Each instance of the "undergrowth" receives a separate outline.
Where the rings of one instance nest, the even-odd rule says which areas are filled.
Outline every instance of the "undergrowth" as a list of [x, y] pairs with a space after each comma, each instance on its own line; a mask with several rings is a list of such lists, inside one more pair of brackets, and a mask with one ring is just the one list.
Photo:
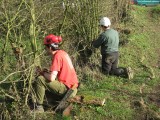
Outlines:
[[[81, 83], [78, 94], [90, 99], [98, 98], [102, 99], [106, 99], [104, 106], [99, 106], [92, 104], [77, 104], [75, 103], [70, 117], [63, 117], [59, 114], [54, 115], [50, 113], [46, 113], [39, 115], [32, 114], [28, 113], [29, 109], [28, 107], [22, 105], [23, 103], [13, 102], [12, 100], [7, 103], [14, 103], [12, 104], [6, 104], [0, 103], [1, 111], [0, 109], [1, 114], [0, 118], [8, 120], [9, 119], [15, 119], [19, 120], [28, 119], [42, 119], [51, 120], [53, 119], [58, 120], [62, 119], [67, 120], [125, 120], [153, 120], [158, 118], [159, 108], [155, 102], [149, 100], [149, 98], [159, 99], [158, 95], [160, 90], [155, 90], [155, 88], [159, 83], [160, 64], [158, 66], [159, 54], [160, 50], [159, 49], [160, 39], [159, 31], [160, 33], [159, 25], [160, 27], [159, 18], [159, 6], [153, 7], [144, 7], [132, 5], [131, 8], [131, 14], [130, 19], [127, 23], [126, 21], [117, 26], [112, 26], [119, 30], [122, 43], [120, 47], [120, 59], [119, 66], [124, 67], [132, 67], [134, 71], [134, 79], [130, 80], [124, 78], [113, 76], [106, 76], [100, 72], [100, 65], [101, 59], [100, 52], [94, 50], [92, 55], [87, 64], [80, 64], [83, 66], [79, 66], [79, 61], [74, 62], [79, 79]], [[14, 83], [12, 88], [8, 86], [6, 91], [9, 90], [15, 92]], [[24, 76], [20, 73], [12, 77], [12, 79], [19, 77], [20, 74], [22, 80]], [[11, 56], [9, 60], [11, 64], [13, 62], [14, 56]], [[7, 97], [0, 96], [4, 101]], [[18, 98], [16, 94], [13, 94], [13, 97]], [[32, 59], [27, 56], [25, 59]], [[4, 75], [0, 77], [4, 80]], [[126, 33], [124, 30], [131, 31]], [[74, 60], [75, 55], [71, 56]], [[32, 64], [29, 60], [28, 65]], [[12, 98], [12, 96], [5, 96]], [[7, 86], [7, 83], [3, 84]], [[27, 114], [28, 118], [25, 118]], [[3, 91], [0, 92], [3, 93]]]
[[[154, 21], [158, 22], [157, 18], [151, 16], [151, 11], [157, 11], [158, 7], [150, 7], [132, 6], [132, 15], [133, 19], [128, 23], [122, 24], [122, 28], [126, 28], [131, 30], [131, 34], [127, 35], [128, 43], [120, 47], [120, 61], [119, 66], [126, 67], [131, 66], [134, 70], [134, 79], [130, 81], [128, 79], [111, 76], [105, 76], [101, 75], [102, 79], [95, 78], [95, 80], [91, 79], [86, 79], [85, 82], [81, 81], [87, 86], [87, 90], [85, 87], [79, 90], [79, 94], [86, 94], [95, 96], [103, 98], [106, 98], [106, 104], [102, 107], [96, 108], [92, 106], [80, 106], [75, 110], [80, 114], [77, 114], [79, 119], [86, 120], [90, 119], [90, 120], [94, 119], [111, 120], [136, 120], [155, 119], [159, 118], [154, 114], [159, 112], [159, 108], [155, 104], [150, 101], [148, 97], [153, 93], [155, 88], [159, 83], [159, 74], [160, 70], [156, 67], [159, 57], [159, 51], [157, 51], [159, 42], [159, 37], [158, 33], [160, 29], [157, 29], [158, 26], [154, 24], [153, 20]], [[141, 102], [147, 106], [147, 110], [143, 107], [141, 108]], [[140, 105], [137, 106], [136, 101]], [[84, 109], [82, 111], [78, 109]], [[155, 32], [154, 30], [158, 30]], [[154, 12], [152, 14], [156, 13]], [[157, 94], [159, 93], [154, 93]]]

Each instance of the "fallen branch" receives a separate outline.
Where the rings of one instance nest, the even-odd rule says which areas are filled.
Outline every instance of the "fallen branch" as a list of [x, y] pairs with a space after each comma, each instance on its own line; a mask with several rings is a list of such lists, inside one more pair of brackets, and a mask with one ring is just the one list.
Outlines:
[[99, 98], [95, 98], [87, 99], [83, 96], [79, 95], [81, 96], [76, 96], [68, 100], [68, 102], [82, 104], [91, 104], [95, 105], [102, 106], [104, 105], [106, 100], [105, 101], [105, 97], [104, 99]]

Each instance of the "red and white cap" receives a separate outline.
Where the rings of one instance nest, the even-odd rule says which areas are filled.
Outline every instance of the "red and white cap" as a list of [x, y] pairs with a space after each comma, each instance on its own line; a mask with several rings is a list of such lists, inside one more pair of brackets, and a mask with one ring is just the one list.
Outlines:
[[62, 41], [62, 37], [60, 36], [56, 36], [52, 34], [48, 35], [47, 35], [44, 40], [44, 44], [47, 45], [55, 43], [57, 43], [57, 44], [61, 42]]

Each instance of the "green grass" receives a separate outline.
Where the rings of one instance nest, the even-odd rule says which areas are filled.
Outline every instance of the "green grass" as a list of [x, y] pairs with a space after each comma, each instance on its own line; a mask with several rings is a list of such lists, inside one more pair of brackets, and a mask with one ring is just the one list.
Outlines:
[[[150, 12], [156, 8], [149, 7], [133, 6], [134, 11], [133, 9], [132, 13], [133, 17], [133, 22], [127, 23], [127, 27], [133, 30], [129, 37], [129, 42], [127, 45], [120, 47], [120, 62], [119, 66], [125, 67], [130, 66], [134, 69], [135, 73], [134, 79], [130, 81], [126, 79], [122, 78], [114, 77], [111, 76], [107, 77], [103, 76], [103, 80], [92, 80], [92, 76], [90, 79], [86, 79], [84, 83], [85, 87], [79, 90], [79, 94], [90, 95], [92, 96], [106, 98], [106, 103], [103, 107], [85, 106], [77, 106], [76, 111], [78, 118], [84, 120], [99, 120], [97, 119], [106, 120], [131, 120], [140, 119], [144, 117], [147, 112], [142, 110], [139, 113], [139, 109], [135, 110], [134, 106], [132, 106], [132, 103], [137, 100], [140, 100], [142, 97], [150, 109], [156, 112], [159, 110], [157, 106], [147, 103], [148, 98], [140, 92], [140, 87], [144, 84], [145, 86], [143, 92], [148, 94], [152, 91], [154, 91], [154, 87], [158, 84], [159, 80], [159, 75], [157, 74], [160, 70], [154, 67], [157, 62], [159, 58], [158, 57], [159, 54], [157, 50], [158, 48], [158, 44], [160, 43], [158, 34], [160, 30], [156, 29], [157, 25], [154, 24], [154, 18], [150, 17]], [[153, 68], [156, 75], [156, 79], [149, 79], [150, 73], [149, 68], [144, 68], [145, 65]], [[158, 31], [153, 32], [154, 28]], [[143, 56], [145, 58], [142, 63]], [[78, 109], [84, 109], [81, 111]], [[148, 117], [153, 117], [152, 115]], [[153, 38], [154, 35], [154, 40]]]
[[[74, 107], [71, 113], [71, 116], [67, 117], [63, 117], [59, 114], [54, 115], [48, 114], [33, 116], [30, 118], [49, 120], [55, 119], [56, 120], [117, 120], [138, 120], [145, 119], [146, 114], [148, 114], [148, 118], [154, 119], [148, 112], [141, 108], [132, 104], [136, 101], [140, 101], [142, 97], [144, 101], [148, 108], [158, 113], [160, 110], [157, 106], [148, 100], [148, 95], [153, 92], [159, 92], [155, 90], [155, 86], [159, 85], [159, 77], [160, 69], [156, 67], [158, 61], [160, 56], [159, 57], [160, 32], [159, 28], [160, 24], [158, 21], [160, 16], [157, 15], [157, 10], [159, 14], [159, 6], [153, 7], [145, 7], [137, 6], [133, 5], [131, 13], [133, 19], [127, 23], [120, 25], [126, 28], [132, 29], [131, 35], [127, 36], [128, 42], [125, 46], [120, 46], [120, 61], [119, 66], [124, 67], [130, 66], [134, 69], [135, 75], [133, 80], [129, 80], [125, 78], [118, 77], [112, 76], [106, 76], [100, 73], [98, 69], [90, 70], [90, 66], [86, 66], [83, 68], [78, 68], [77, 72], [79, 76], [79, 79], [82, 84], [79, 89], [78, 95], [83, 95], [87, 99], [93, 99], [98, 98], [102, 99], [105, 98], [106, 102], [104, 106], [99, 106], [92, 104], [78, 104], [74, 103]], [[18, 105], [20, 110], [21, 109], [18, 103], [13, 103], [9, 110], [14, 110], [12, 114], [15, 118], [18, 111], [15, 110]], [[151, 79], [150, 76], [151, 75], [150, 68], [154, 70], [155, 78]], [[18, 74], [11, 77], [13, 80], [18, 78]], [[13, 65], [13, 55], [9, 60]], [[140, 93], [140, 89], [143, 85], [143, 91], [144, 92]], [[3, 86], [9, 88], [8, 83]], [[1, 79], [4, 79], [5, 76], [0, 76]], [[5, 108], [4, 105], [0, 105], [1, 108]], [[0, 99], [3, 99], [3, 96], [0, 95]], [[152, 11], [154, 16], [156, 15], [156, 17], [152, 17]], [[98, 58], [95, 58], [95, 61], [98, 61]], [[143, 62], [140, 61], [144, 58]], [[14, 65], [10, 67], [15, 67]], [[147, 65], [149, 68], [146, 68]], [[18, 115], [21, 116], [21, 114]]]
[[159, 5], [155, 7], [151, 10], [152, 16], [153, 18], [158, 19], [159, 19], [160, 13], [160, 5]]

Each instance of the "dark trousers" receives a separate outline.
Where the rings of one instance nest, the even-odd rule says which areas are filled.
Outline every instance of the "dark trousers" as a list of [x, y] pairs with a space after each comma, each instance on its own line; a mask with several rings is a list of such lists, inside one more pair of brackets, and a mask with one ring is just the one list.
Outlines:
[[102, 72], [107, 75], [111, 75], [122, 76], [126, 76], [125, 68], [118, 68], [118, 64], [119, 54], [118, 52], [111, 52], [113, 53], [102, 54]]

